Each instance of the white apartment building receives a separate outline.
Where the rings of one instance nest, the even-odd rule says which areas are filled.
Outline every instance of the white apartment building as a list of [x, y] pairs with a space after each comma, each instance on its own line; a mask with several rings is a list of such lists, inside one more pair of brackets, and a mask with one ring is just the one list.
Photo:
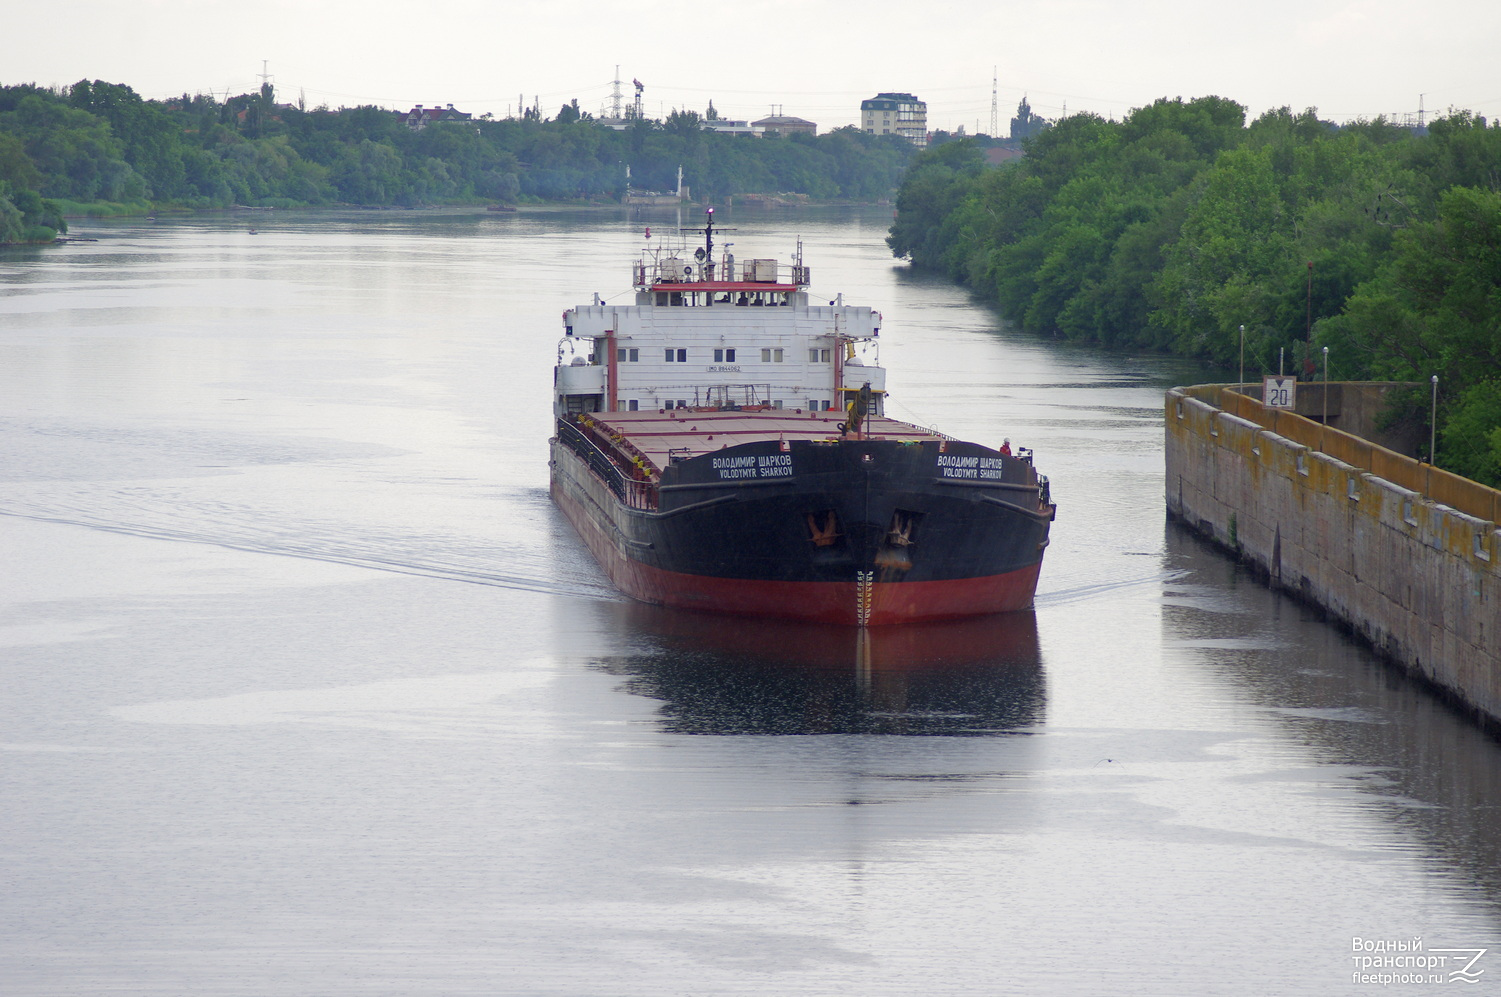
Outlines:
[[875, 98], [861, 101], [861, 127], [863, 131], [874, 134], [890, 134], [902, 136], [920, 148], [927, 145], [926, 104], [910, 93], [879, 93]]

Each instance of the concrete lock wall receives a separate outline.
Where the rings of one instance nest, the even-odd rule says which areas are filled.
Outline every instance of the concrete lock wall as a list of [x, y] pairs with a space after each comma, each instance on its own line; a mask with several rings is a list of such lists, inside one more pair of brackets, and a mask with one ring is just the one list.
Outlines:
[[[1501, 494], [1291, 413], [1266, 410], [1258, 402], [1225, 387], [1208, 385], [1168, 391], [1166, 402], [1166, 498], [1170, 513], [1227, 548], [1267, 577], [1269, 582], [1326, 609], [1386, 656], [1446, 690], [1492, 725], [1501, 725], [1501, 536], [1496, 523]], [[1429, 496], [1436, 494], [1465, 507], [1463, 511]]]

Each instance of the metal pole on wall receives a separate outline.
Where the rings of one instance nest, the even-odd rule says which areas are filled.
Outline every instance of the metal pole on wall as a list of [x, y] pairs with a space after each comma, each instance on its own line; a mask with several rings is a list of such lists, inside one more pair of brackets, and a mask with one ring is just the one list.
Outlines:
[[1436, 403], [1439, 379], [1436, 374], [1431, 377], [1432, 389], [1432, 397], [1430, 423], [1430, 439], [1429, 462], [1430, 466], [1436, 465]]
[[1244, 390], [1245, 381], [1244, 374], [1244, 354], [1245, 332], [1245, 327], [1242, 323], [1239, 327], [1240, 339], [1240, 369], [1239, 378], [1240, 390]]
[[1328, 418], [1328, 363], [1329, 349], [1327, 346], [1322, 348], [1324, 367], [1323, 410], [1323, 422], [1327, 426]]

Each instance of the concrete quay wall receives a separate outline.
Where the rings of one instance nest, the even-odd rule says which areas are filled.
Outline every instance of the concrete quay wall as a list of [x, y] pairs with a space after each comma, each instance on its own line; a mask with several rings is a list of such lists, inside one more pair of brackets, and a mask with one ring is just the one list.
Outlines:
[[[1501, 536], [1496, 523], [1501, 494], [1290, 413], [1265, 410], [1245, 396], [1216, 386], [1172, 389], [1166, 397], [1166, 496], [1169, 512], [1236, 554], [1276, 586], [1324, 608], [1387, 657], [1445, 690], [1494, 729], [1501, 728]], [[1328, 452], [1380, 466], [1384, 476]], [[1465, 511], [1431, 497], [1435, 493], [1466, 505]]]

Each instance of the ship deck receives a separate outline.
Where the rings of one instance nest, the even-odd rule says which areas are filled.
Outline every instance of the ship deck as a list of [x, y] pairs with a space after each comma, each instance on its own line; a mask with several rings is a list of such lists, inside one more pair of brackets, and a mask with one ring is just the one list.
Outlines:
[[[694, 457], [728, 447], [768, 440], [830, 440], [840, 438], [838, 427], [845, 415], [837, 411], [805, 411], [774, 409], [756, 411], [675, 409], [663, 411], [627, 411], [608, 413], [589, 413], [597, 428], [622, 436], [658, 469], [667, 466], [670, 453], [682, 457]], [[871, 416], [863, 438], [915, 442], [948, 439], [943, 434], [883, 416]]]

